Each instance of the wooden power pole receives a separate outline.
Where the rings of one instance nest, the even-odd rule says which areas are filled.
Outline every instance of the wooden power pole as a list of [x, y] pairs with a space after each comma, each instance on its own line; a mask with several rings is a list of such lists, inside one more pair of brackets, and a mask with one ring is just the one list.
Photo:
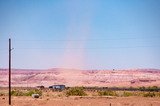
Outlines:
[[11, 39], [9, 39], [9, 105], [11, 105], [11, 49], [12, 51], [11, 44]]

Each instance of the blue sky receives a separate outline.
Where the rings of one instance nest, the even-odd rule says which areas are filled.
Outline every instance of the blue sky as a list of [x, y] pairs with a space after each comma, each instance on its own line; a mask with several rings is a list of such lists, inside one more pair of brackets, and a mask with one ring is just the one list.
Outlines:
[[12, 38], [12, 44], [14, 48], [12, 52], [12, 68], [31, 68], [35, 69], [58, 68], [67, 68], [90, 69], [119, 69], [142, 68], [156, 68], [160, 69], [160, 5], [160, 0], [1, 0], [0, 3], [0, 68], [8, 68], [8, 38]]

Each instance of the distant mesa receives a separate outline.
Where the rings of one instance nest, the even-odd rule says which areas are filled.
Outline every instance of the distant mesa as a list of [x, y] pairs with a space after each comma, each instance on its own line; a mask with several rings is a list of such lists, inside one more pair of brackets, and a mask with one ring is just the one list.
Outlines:
[[[140, 69], [120, 70], [85, 70], [71, 69], [57, 68], [53, 68], [51, 69], [41, 70], [35, 69], [37, 70], [31, 69], [12, 69], [12, 86], [27, 87], [35, 87], [41, 85], [45, 86], [46, 87], [53, 85], [59, 84], [63, 84], [67, 86], [91, 86], [110, 87], [114, 86], [121, 87], [127, 87], [134, 86], [132, 87], [141, 86], [160, 86], [160, 69]], [[0, 86], [4, 86], [4, 87], [8, 86], [8, 69], [0, 69]]]

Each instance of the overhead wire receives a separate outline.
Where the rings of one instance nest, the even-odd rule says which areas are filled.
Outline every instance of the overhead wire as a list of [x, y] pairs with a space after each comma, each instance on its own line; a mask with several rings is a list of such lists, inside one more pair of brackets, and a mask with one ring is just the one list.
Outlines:
[[[59, 42], [63, 42], [67, 41], [71, 42], [73, 41], [75, 42], [88, 41], [86, 42], [91, 41], [100, 41], [115, 40], [145, 40], [156, 39], [160, 36], [154, 36], [151, 38], [149, 38], [145, 37], [147, 38], [142, 37], [136, 38], [137, 37], [127, 38], [102, 38], [104, 39], [100, 38], [86, 39], [66, 39], [68, 40], [64, 39], [54, 39], [54, 40], [52, 39], [48, 40], [50, 39], [46, 40], [48, 39], [40, 40], [40, 39], [35, 40], [31, 39], [33, 40], [29, 39], [31, 40], [27, 39], [29, 40], [25, 39], [26, 40], [20, 39], [22, 40], [18, 39], [12, 39], [15, 41], [12, 43], [18, 43], [25, 42], [23, 43], [29, 42], [27, 43], [34, 42], [49, 42], [53, 41], [54, 43], [54, 41]], [[53, 47], [50, 48], [46, 47], [47, 48], [43, 47], [26, 47], [28, 48], [22, 47], [15, 47], [15, 49], [20, 50], [29, 50], [33, 49], [31, 50], [36, 49], [34, 50], [41, 49], [57, 49], [55, 50], [62, 49], [94, 49], [92, 50], [99, 49], [120, 49], [135, 48], [141, 48], [156, 47], [160, 47], [160, 45], [140, 45], [136, 46], [120, 46], [104, 47], [95, 47], [81, 48], [77, 47], [73, 48], [57, 47], [53, 48], [55, 47], [51, 48]], [[0, 39], [0, 43], [2, 41], [6, 41], [8, 40]], [[0, 49], [0, 51], [7, 50], [7, 48], [5, 49]]]
[[[138, 39], [136, 40], [140, 39], [139, 40], [143, 39], [141, 40], [150, 39], [155, 39], [160, 38], [160, 36], [154, 36], [150, 37], [131, 37], [125, 38], [127, 37], [115, 38], [96, 38], [82, 39], [84, 38], [78, 39], [42, 39], [44, 40], [38, 39], [13, 39], [15, 38], [11, 39], [17, 42], [21, 42], [28, 41], [26, 42], [35, 41], [41, 42], [48, 41], [95, 41], [99, 40], [97, 41], [101, 40], [99, 41], [108, 40], [133, 40]], [[8, 40], [0, 39], [0, 41], [6, 41]]]
[[[70, 50], [79, 50], [84, 49], [93, 50], [97, 50], [110, 49], [126, 49], [139, 48], [148, 48], [153, 47], [151, 48], [156, 47], [160, 47], [160, 45], [149, 45], [151, 46], [147, 45], [149, 46], [125, 46], [115, 47], [117, 46], [111, 47], [95, 47], [81, 48], [76, 47], [78, 48], [15, 48], [15, 50], [56, 50], [54, 49], [59, 50], [67, 49]], [[0, 49], [0, 51], [5, 51], [8, 49]]]

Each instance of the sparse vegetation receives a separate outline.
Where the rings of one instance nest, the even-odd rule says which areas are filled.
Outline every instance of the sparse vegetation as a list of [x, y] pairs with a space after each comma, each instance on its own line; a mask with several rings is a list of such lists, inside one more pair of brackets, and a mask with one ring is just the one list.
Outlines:
[[42, 91], [37, 89], [33, 90], [30, 90], [25, 93], [26, 96], [31, 96], [33, 94], [40, 94], [38, 95], [42, 96]]
[[158, 92], [160, 89], [160, 88], [156, 86], [152, 86], [146, 87], [142, 86], [144, 87], [139, 87], [139, 90], [142, 91], [147, 91], [154, 92], [152, 91]]
[[12, 90], [11, 93], [12, 96], [25, 96], [25, 93], [19, 90]]
[[[142, 97], [160, 97], [160, 92], [158, 92], [159, 88], [159, 87], [154, 86], [152, 87], [148, 87], [132, 88], [131, 92], [130, 90], [127, 90], [130, 88], [125, 88], [125, 90], [121, 90], [123, 88], [120, 88], [120, 90], [115, 90], [118, 88], [112, 90], [111, 88], [105, 88], [101, 89], [96, 87], [90, 88], [89, 89], [84, 87], [69, 87], [68, 89], [61, 91], [63, 92], [59, 92], [53, 91], [55, 92], [50, 91], [48, 91], [53, 93], [51, 94], [55, 96], [55, 97], [72, 96], [108, 96], [125, 97], [133, 96]], [[13, 90], [12, 89], [11, 95], [14, 96], [32, 96], [32, 94], [39, 94], [41, 97], [43, 92], [44, 96], [47, 95], [49, 97], [50, 94], [46, 93], [47, 88], [45, 91], [43, 90], [31, 88], [27, 89], [17, 88]], [[8, 94], [9, 93], [5, 91], [1, 91], [0, 94], [0, 96], [4, 96]], [[138, 90], [133, 90], [135, 89], [140, 89]]]
[[30, 90], [24, 91], [16, 90], [12, 90], [11, 93], [12, 96], [31, 96], [33, 94], [39, 94], [41, 96], [42, 95], [42, 91], [40, 90], [34, 89], [36, 90]]
[[122, 96], [127, 97], [135, 95], [132, 93], [134, 92], [130, 92], [124, 91]]
[[117, 93], [115, 91], [111, 91], [110, 90], [106, 91], [99, 91], [98, 94], [100, 96], [117, 96]]
[[1, 92], [0, 91], [0, 96], [5, 96], [5, 93]]
[[145, 97], [155, 97], [157, 95], [153, 92], [147, 92], [142, 95]]
[[66, 96], [87, 96], [87, 95], [84, 90], [83, 87], [72, 87], [74, 88], [69, 88], [66, 92]]

